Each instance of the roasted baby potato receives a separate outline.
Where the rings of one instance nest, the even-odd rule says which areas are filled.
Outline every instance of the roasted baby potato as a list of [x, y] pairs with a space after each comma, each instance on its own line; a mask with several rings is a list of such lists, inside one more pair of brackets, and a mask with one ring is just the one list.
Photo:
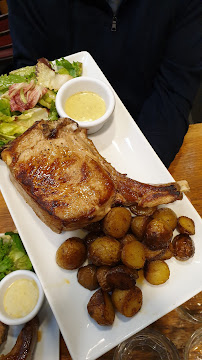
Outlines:
[[97, 278], [97, 268], [96, 266], [92, 264], [88, 264], [88, 265], [82, 267], [78, 269], [77, 276], [78, 282], [84, 287], [90, 290], [94, 290], [98, 288], [99, 286]]
[[164, 221], [156, 219], [152, 219], [149, 223], [146, 228], [144, 238], [144, 242], [146, 246], [152, 250], [156, 250], [166, 248], [169, 246], [173, 233], [173, 231], [169, 225]]
[[190, 218], [185, 216], [180, 216], [177, 220], [177, 229], [180, 233], [184, 234], [193, 235], [195, 234], [195, 225], [194, 221]]
[[89, 301], [87, 305], [87, 309], [90, 316], [100, 325], [112, 325], [114, 321], [115, 315], [114, 307], [113, 306], [110, 295], [106, 292], [105, 293], [102, 289], [98, 289], [92, 296]]
[[139, 215], [132, 218], [131, 225], [131, 229], [133, 234], [140, 240], [142, 240], [145, 232], [145, 230], [148, 224], [151, 220], [150, 216], [143, 215]]
[[92, 231], [90, 232], [85, 236], [83, 240], [87, 247], [88, 249], [89, 244], [95, 240], [96, 238], [104, 236], [104, 233], [101, 231], [98, 232]]
[[83, 229], [88, 231], [91, 232], [98, 232], [102, 231], [102, 221], [98, 221], [98, 222], [91, 223], [84, 227]]
[[123, 246], [127, 243], [131, 242], [132, 241], [137, 241], [138, 239], [132, 234], [126, 234], [124, 237], [119, 240], [122, 246]]
[[131, 214], [129, 210], [123, 207], [113, 207], [105, 217], [103, 220], [103, 230], [105, 234], [113, 237], [117, 239], [122, 238], [127, 232], [130, 226], [131, 220]]
[[145, 246], [145, 254], [146, 260], [150, 261], [155, 260], [165, 260], [170, 259], [173, 255], [173, 254], [170, 248], [156, 250], [152, 250]]
[[159, 259], [162, 254], [163, 252], [164, 254], [164, 249], [153, 250], [149, 249], [145, 244], [144, 248], [145, 252], [145, 256], [146, 260], [150, 261]]
[[119, 266], [113, 267], [107, 271], [106, 276], [106, 280], [110, 287], [113, 289], [117, 288], [118, 289], [124, 289], [122, 290], [133, 288], [136, 284], [136, 280], [138, 277], [138, 273], [136, 270], [132, 270], [127, 267], [123, 265], [117, 265]]
[[192, 257], [194, 257], [193, 256], [195, 252], [195, 248], [194, 243], [190, 236], [187, 234], [180, 234], [176, 236], [175, 236], [171, 244], [171, 246], [173, 253], [174, 257], [178, 260], [185, 261]]
[[106, 265], [113, 266], [117, 264], [120, 260], [121, 250], [121, 245], [119, 241], [109, 236], [104, 236], [96, 239], [89, 245], [88, 250], [88, 258], [90, 262], [97, 266]]
[[123, 264], [132, 269], [138, 269], [143, 268], [145, 261], [145, 254], [144, 245], [140, 242], [135, 240], [125, 244], [122, 249], [121, 255], [121, 259], [123, 263]]
[[152, 207], [141, 207], [137, 204], [135, 204], [129, 207], [129, 208], [132, 213], [136, 215], [145, 215], [150, 216], [156, 211], [157, 207], [158, 206]]
[[112, 289], [107, 282], [106, 277], [107, 273], [111, 268], [112, 267], [108, 266], [104, 265], [106, 266], [100, 266], [97, 270], [97, 278], [99, 285], [102, 289], [102, 290], [106, 292], [110, 292]]
[[170, 271], [168, 266], [166, 262], [162, 260], [153, 260], [155, 261], [148, 262], [145, 264], [144, 271], [144, 276], [147, 281], [151, 284], [155, 285], [159, 285], [164, 283], [168, 280], [170, 275]]
[[166, 222], [171, 228], [173, 231], [176, 228], [177, 224], [177, 216], [173, 210], [169, 208], [165, 207], [161, 208], [160, 208], [155, 211], [152, 216], [155, 219], [162, 220]]
[[122, 314], [127, 317], [131, 317], [135, 315], [141, 308], [142, 304], [142, 292], [140, 288], [136, 286], [128, 290], [124, 290], [116, 289], [112, 292], [112, 301], [116, 309]]
[[84, 262], [86, 258], [87, 253], [85, 244], [84, 244], [83, 240], [77, 237], [71, 237], [62, 243], [58, 249], [56, 253], [56, 263], [61, 267], [68, 270], [71, 270], [79, 268]]
[[173, 257], [173, 253], [171, 245], [171, 243], [168, 248], [164, 249], [164, 250], [159, 258], [161, 260], [167, 260]]

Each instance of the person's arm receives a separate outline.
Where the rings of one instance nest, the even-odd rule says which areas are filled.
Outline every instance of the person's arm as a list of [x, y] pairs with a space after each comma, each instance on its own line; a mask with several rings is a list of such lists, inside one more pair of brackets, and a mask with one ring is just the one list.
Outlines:
[[35, 0], [31, 1], [27, 0], [7, 0], [9, 13], [10, 30], [13, 43], [14, 63], [14, 68], [18, 68], [24, 66], [36, 64], [37, 59], [41, 57], [45, 57], [50, 60], [53, 60], [66, 54], [65, 49], [65, 41], [68, 41], [69, 31], [67, 30], [68, 24], [66, 16], [70, 2], [66, 0]]
[[162, 62], [158, 73], [155, 79], [152, 93], [147, 99], [144, 104], [138, 119], [138, 126], [143, 129], [145, 135], [163, 162], [168, 167], [178, 151], [188, 128], [188, 118], [200, 81], [200, 57], [201, 53], [200, 36], [200, 0], [187, 0], [187, 5], [180, 9], [180, 15], [176, 18], [175, 25], [168, 41], [164, 58]]

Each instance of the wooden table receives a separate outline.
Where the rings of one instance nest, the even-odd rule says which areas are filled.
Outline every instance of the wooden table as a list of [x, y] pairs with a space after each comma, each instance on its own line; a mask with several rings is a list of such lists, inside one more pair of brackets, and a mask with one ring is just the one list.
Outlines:
[[[179, 152], [173, 162], [170, 166], [169, 170], [175, 180], [180, 180], [184, 179], [188, 180], [191, 190], [188, 194], [187, 194], [193, 205], [200, 215], [202, 217], [202, 139], [202, 124], [194, 124], [189, 126], [189, 131], [185, 137], [184, 142]], [[183, 359], [183, 352], [186, 342], [193, 332], [201, 326], [202, 324], [190, 322], [181, 318], [176, 310], [174, 310], [149, 326], [151, 328], [158, 330], [172, 340], [179, 352], [181, 359]], [[12, 230], [16, 227], [15, 226], [1, 194], [0, 195], [0, 233], [7, 231]], [[71, 358], [61, 335], [60, 340], [60, 360], [71, 360]], [[190, 304], [194, 307], [198, 302], [202, 303], [202, 292], [196, 297], [189, 300]], [[112, 360], [114, 351], [113, 349], [98, 359], [100, 360]]]

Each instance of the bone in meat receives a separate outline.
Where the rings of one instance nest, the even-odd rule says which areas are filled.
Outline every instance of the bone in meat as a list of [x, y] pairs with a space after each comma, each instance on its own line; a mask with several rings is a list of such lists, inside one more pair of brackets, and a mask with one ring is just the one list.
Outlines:
[[23, 134], [12, 142], [10, 146], [2, 152], [2, 159], [8, 164], [11, 174], [11, 178], [16, 187], [41, 220], [45, 222], [52, 230], [59, 233], [64, 230], [74, 230], [100, 220], [106, 215], [113, 206], [118, 205], [128, 206], [135, 203], [143, 207], [150, 207], [161, 204], [166, 204], [182, 198], [182, 194], [177, 183], [173, 183], [161, 185], [154, 185], [144, 184], [131, 179], [115, 170], [99, 153], [91, 140], [87, 138], [86, 129], [80, 129], [74, 121], [62, 118], [54, 122], [42, 120], [36, 123]]

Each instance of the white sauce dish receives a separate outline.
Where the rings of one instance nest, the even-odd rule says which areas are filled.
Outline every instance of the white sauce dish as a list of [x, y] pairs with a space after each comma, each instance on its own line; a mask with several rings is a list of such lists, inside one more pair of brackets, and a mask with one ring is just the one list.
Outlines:
[[[87, 129], [88, 134], [91, 134], [97, 132], [111, 116], [114, 110], [115, 104], [115, 99], [113, 91], [105, 82], [98, 79], [84, 76], [78, 77], [71, 80], [62, 85], [58, 92], [56, 96], [56, 108], [58, 113], [60, 117], [68, 117], [77, 122], [81, 128]], [[80, 116], [82, 112], [82, 120], [78, 120], [79, 118], [74, 117], [67, 113], [70, 105], [66, 104], [69, 99], [76, 96], [78, 100], [74, 103], [75, 109], [74, 114], [80, 112]], [[86, 107], [81, 108], [82, 104], [82, 100], [81, 95], [87, 95], [89, 101], [97, 98], [98, 101], [104, 101], [105, 105], [105, 109], [104, 113], [98, 111], [98, 107], [100, 107], [100, 103], [96, 102], [90, 102], [86, 103]], [[96, 119], [91, 118], [93, 111]], [[98, 117], [95, 116], [98, 114]]]
[[44, 292], [40, 282], [37, 276], [34, 272], [27, 270], [19, 270], [12, 272], [3, 278], [0, 282], [0, 321], [8, 325], [18, 325], [23, 324], [29, 321], [35, 317], [40, 309], [43, 303], [44, 297]]

